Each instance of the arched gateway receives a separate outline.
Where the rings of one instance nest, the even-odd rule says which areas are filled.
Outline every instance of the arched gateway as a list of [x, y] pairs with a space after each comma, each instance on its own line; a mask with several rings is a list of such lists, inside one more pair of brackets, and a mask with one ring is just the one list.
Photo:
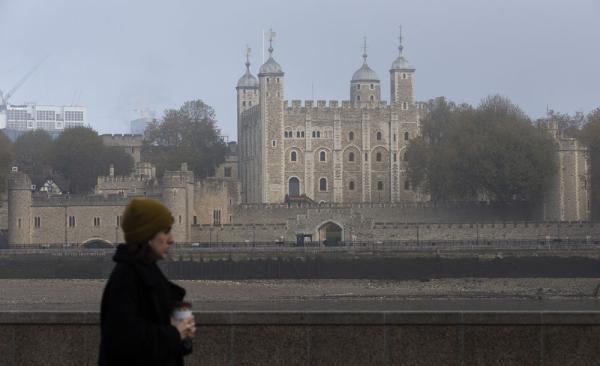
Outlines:
[[333, 222], [330, 221], [325, 223], [318, 228], [318, 233], [319, 241], [326, 245], [337, 245], [343, 238], [342, 234], [343, 230], [341, 226]]

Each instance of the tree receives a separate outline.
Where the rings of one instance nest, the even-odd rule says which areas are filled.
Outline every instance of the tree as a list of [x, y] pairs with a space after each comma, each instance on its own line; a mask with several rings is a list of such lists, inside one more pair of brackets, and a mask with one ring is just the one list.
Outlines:
[[14, 157], [15, 163], [21, 171], [29, 175], [33, 184], [40, 186], [52, 172], [52, 168], [50, 162], [50, 154], [53, 143], [51, 136], [44, 130], [39, 129], [32, 131], [28, 131], [17, 138], [14, 144]]
[[95, 186], [98, 176], [106, 173], [102, 171], [102, 162], [104, 147], [102, 140], [95, 131], [90, 128], [84, 127], [73, 127], [66, 130], [54, 140], [51, 157], [53, 166], [56, 171], [71, 181], [69, 189], [71, 193], [87, 193]]
[[189, 167], [197, 177], [205, 177], [213, 175], [216, 167], [224, 161], [227, 147], [220, 135], [220, 131], [216, 127], [215, 114], [213, 108], [207, 105], [201, 100], [187, 101], [179, 110], [166, 110], [161, 122], [156, 121], [150, 124], [145, 132], [145, 139], [142, 149], [143, 160], [155, 164], [157, 168], [157, 175], [161, 176], [166, 169], [177, 170], [183, 162], [187, 162]]
[[600, 108], [597, 108], [586, 116], [586, 123], [582, 129], [581, 134], [580, 133], [582, 141], [588, 148], [590, 156], [591, 200], [592, 204], [591, 210], [592, 212], [592, 217], [595, 221], [600, 215]]
[[114, 167], [115, 175], [130, 175], [134, 167], [134, 160], [132, 156], [123, 150], [123, 148], [116, 146], [105, 146], [102, 154], [101, 165], [101, 170], [105, 175], [109, 170], [111, 163]]
[[430, 194], [433, 201], [486, 199], [491, 201], [508, 202], [514, 200], [536, 200], [541, 198], [546, 183], [554, 171], [554, 144], [541, 130], [534, 127], [528, 117], [515, 105], [505, 98], [498, 96], [491, 96], [483, 100], [479, 107], [475, 109], [467, 105], [457, 105], [442, 98], [438, 98], [429, 102], [427, 114], [422, 121], [422, 137], [412, 140], [407, 149], [408, 167], [408, 175], [412, 185]]
[[6, 181], [12, 159], [12, 155], [13, 145], [12, 141], [0, 130], [0, 194], [6, 190]]

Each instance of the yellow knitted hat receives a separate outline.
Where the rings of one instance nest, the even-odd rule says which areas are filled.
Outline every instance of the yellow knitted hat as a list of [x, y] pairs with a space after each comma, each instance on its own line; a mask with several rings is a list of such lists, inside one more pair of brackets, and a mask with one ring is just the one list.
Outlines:
[[148, 199], [134, 198], [124, 210], [121, 227], [124, 233], [126, 243], [131, 244], [136, 244], [143, 243], [151, 239], [155, 234], [168, 228], [173, 224], [174, 220], [169, 209], [159, 202], [154, 200]]

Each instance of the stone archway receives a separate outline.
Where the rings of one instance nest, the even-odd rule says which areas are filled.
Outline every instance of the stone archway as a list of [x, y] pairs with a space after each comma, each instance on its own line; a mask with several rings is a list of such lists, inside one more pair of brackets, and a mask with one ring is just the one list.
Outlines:
[[326, 246], [337, 245], [343, 238], [343, 230], [341, 226], [333, 222], [329, 221], [321, 225], [318, 229], [318, 233], [319, 241], [323, 243]]
[[300, 196], [300, 183], [298, 178], [294, 177], [293, 177], [289, 179], [289, 189], [288, 193], [290, 197], [296, 197]]
[[82, 247], [91, 249], [95, 249], [112, 248], [113, 244], [109, 241], [102, 238], [97, 237], [95, 238], [91, 238], [87, 240], [82, 243]]

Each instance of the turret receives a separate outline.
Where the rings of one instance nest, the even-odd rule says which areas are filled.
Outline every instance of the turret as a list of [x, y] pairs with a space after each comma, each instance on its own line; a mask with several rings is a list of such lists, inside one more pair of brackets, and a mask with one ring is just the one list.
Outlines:
[[32, 195], [32, 187], [30, 178], [25, 174], [14, 169], [15, 170], [9, 174], [8, 181], [8, 242], [9, 246], [31, 244], [31, 227], [32, 219], [31, 215]]
[[415, 108], [414, 87], [415, 68], [413, 68], [403, 56], [403, 50], [401, 30], [400, 28], [399, 45], [399, 55], [393, 63], [392, 63], [390, 71], [390, 89], [391, 93], [390, 100], [390, 104], [399, 106], [403, 110], [407, 110]]
[[378, 75], [367, 65], [367, 53], [366, 38], [364, 39], [363, 54], [363, 64], [353, 75], [351, 82], [350, 97], [353, 104], [358, 105], [365, 105], [366, 103], [379, 102], [381, 99], [381, 94], [380, 81]]
[[284, 73], [280, 65], [274, 60], [272, 43], [275, 33], [270, 31], [269, 59], [259, 68], [260, 109], [261, 121], [260, 125], [261, 139], [261, 155], [260, 160], [262, 176], [260, 180], [261, 202], [271, 203], [283, 202], [285, 194], [284, 173], [284, 167], [281, 163], [284, 159], [283, 127], [284, 123], [283, 106], [283, 91]]
[[174, 219], [174, 223], [172, 228], [174, 240], [181, 243], [191, 242], [191, 223], [194, 213], [193, 207], [194, 197], [194, 176], [193, 172], [188, 170], [187, 163], [182, 163], [180, 171], [164, 171], [162, 182], [163, 190], [163, 202], [171, 211]]
[[251, 49], [247, 47], [246, 60], [246, 72], [238, 81], [236, 88], [237, 92], [237, 98], [238, 120], [242, 112], [254, 106], [258, 105], [259, 101], [259, 84], [257, 78], [251, 74], [249, 58]]

